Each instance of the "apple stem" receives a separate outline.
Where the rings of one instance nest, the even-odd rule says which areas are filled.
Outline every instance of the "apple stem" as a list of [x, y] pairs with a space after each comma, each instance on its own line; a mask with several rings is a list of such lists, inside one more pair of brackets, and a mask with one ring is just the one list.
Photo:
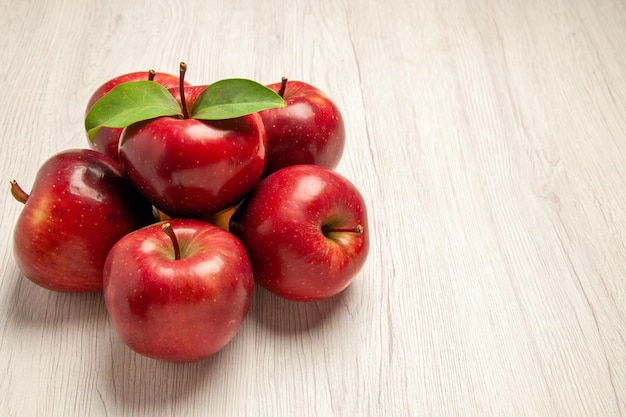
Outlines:
[[23, 204], [25, 204], [29, 197], [29, 193], [28, 195], [18, 184], [15, 180], [11, 180], [10, 182], [11, 188], [10, 188], [12, 196], [19, 202]]
[[174, 249], [174, 258], [175, 260], [179, 260], [181, 259], [180, 248], [177, 238], [169, 222], [165, 222], [162, 226], [162, 230], [168, 235], [172, 242]]
[[281, 86], [277, 94], [282, 98], [284, 98], [284, 95], [288, 79], [288, 78], [283, 76], [281, 80]]
[[154, 81], [155, 75], [156, 75], [156, 71], [154, 69], [150, 69], [148, 72], [148, 81]]
[[184, 91], [184, 81], [185, 75], [187, 68], [187, 66], [185, 62], [180, 62], [179, 79], [179, 86], [181, 101], [181, 103], [183, 111], [183, 115], [184, 119], [188, 119], [189, 118], [189, 114], [187, 109]]
[[332, 227], [324, 226], [323, 225], [322, 230], [325, 235], [329, 233], [344, 232], [360, 234], [363, 233], [364, 229], [362, 225], [358, 224], [357, 226], [353, 227]]

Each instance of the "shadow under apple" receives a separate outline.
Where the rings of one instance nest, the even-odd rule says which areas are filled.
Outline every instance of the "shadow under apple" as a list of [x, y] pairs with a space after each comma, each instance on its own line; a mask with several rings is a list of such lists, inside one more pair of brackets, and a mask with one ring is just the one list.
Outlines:
[[5, 306], [8, 320], [20, 327], [29, 326], [37, 327], [66, 326], [80, 326], [88, 324], [93, 328], [94, 321], [101, 324], [107, 320], [107, 313], [101, 291], [78, 293], [69, 293], [53, 291], [40, 287], [29, 280], [20, 273], [16, 272], [12, 291]]
[[319, 301], [307, 302], [291, 301], [280, 297], [270, 292], [259, 285], [255, 285], [253, 301], [248, 317], [260, 325], [280, 334], [296, 333], [311, 330], [331, 321], [338, 314], [347, 313], [346, 305], [353, 292], [352, 284], [335, 296]]
[[244, 349], [242, 340], [237, 341], [237, 337], [221, 350], [203, 360], [192, 362], [172, 362], [153, 359], [135, 352], [124, 344], [111, 325], [108, 356], [103, 355], [100, 367], [99, 384], [99, 393], [108, 411], [116, 415], [130, 409], [141, 409], [158, 411], [165, 408], [175, 408], [176, 404], [190, 402], [189, 398], [216, 395], [215, 401], [221, 401], [216, 391], [229, 385], [223, 381], [232, 374], [228, 369], [237, 365], [238, 350]]

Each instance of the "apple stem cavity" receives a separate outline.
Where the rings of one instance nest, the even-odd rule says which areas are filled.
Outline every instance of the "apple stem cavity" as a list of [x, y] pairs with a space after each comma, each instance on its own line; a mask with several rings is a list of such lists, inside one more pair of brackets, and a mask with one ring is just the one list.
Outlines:
[[184, 91], [184, 80], [187, 68], [186, 62], [180, 62], [179, 71], [179, 87], [184, 120], [185, 119], [189, 119], [189, 114], [187, 109]]
[[25, 204], [29, 197], [29, 193], [28, 195], [18, 184], [15, 180], [11, 180], [10, 183], [11, 187], [10, 188], [12, 196], [19, 202], [23, 204]]
[[155, 75], [156, 75], [156, 71], [154, 69], [150, 69], [148, 72], [148, 81], [154, 81]]
[[180, 246], [177, 238], [169, 222], [167, 222], [162, 225], [162, 229], [168, 236], [172, 242], [172, 243], [174, 250], [174, 259], [177, 260], [181, 260]]
[[287, 81], [288, 83], [288, 78], [283, 76], [281, 80], [281, 85], [279, 90], [277, 94], [282, 98], [284, 98], [284, 94], [286, 89]]
[[340, 232], [351, 233], [359, 234], [363, 233], [364, 229], [362, 225], [358, 224], [357, 226], [353, 227], [338, 227], [322, 226], [322, 231], [324, 235], [327, 235], [331, 233], [342, 233]]

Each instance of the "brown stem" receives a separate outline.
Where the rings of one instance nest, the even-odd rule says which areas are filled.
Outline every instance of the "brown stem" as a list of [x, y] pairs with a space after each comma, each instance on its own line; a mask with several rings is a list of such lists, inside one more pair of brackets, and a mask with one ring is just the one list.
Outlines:
[[165, 222], [162, 226], [162, 230], [168, 235], [172, 242], [174, 249], [174, 256], [175, 260], [179, 260], [181, 259], [180, 248], [177, 237], [176, 236], [169, 222]]
[[148, 73], [148, 80], [150, 81], [154, 81], [155, 75], [156, 75], [156, 71], [154, 69], [150, 69]]
[[179, 86], [181, 101], [181, 103], [183, 111], [183, 115], [184, 119], [188, 119], [189, 118], [189, 114], [187, 109], [184, 91], [184, 81], [186, 70], [187, 70], [187, 66], [185, 62], [180, 62], [179, 81]]
[[363, 233], [364, 229], [362, 225], [358, 224], [357, 226], [353, 227], [334, 227], [322, 226], [322, 230], [325, 235], [329, 233], [344, 232], [360, 234]]
[[284, 98], [284, 95], [288, 79], [288, 78], [283, 76], [281, 80], [281, 86], [277, 94], [282, 98]]
[[19, 186], [15, 180], [11, 180], [10, 183], [11, 186], [10, 189], [12, 196], [19, 202], [23, 204], [25, 204], [29, 197], [29, 194], [28, 194]]

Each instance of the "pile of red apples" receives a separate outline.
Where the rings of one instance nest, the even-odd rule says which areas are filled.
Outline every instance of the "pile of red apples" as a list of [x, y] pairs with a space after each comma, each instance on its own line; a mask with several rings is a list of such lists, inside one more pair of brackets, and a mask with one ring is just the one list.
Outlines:
[[354, 280], [365, 262], [369, 248], [367, 214], [363, 197], [352, 183], [334, 170], [342, 157], [346, 136], [342, 114], [330, 98], [309, 83], [286, 80], [265, 86], [250, 80], [232, 78], [205, 85], [191, 85], [185, 81], [186, 64], [181, 63], [178, 75], [151, 71], [127, 73], [102, 84], [88, 100], [85, 114], [86, 146], [54, 154], [40, 168], [29, 193], [11, 180], [11, 194], [24, 205], [15, 225], [13, 245], [16, 263], [24, 276], [45, 289], [63, 292], [101, 291], [112, 323], [124, 343], [142, 355], [161, 360], [184, 362], [201, 360], [223, 348], [236, 335], [248, 313], [255, 283], [280, 297], [293, 301], [319, 301], [339, 294]]

